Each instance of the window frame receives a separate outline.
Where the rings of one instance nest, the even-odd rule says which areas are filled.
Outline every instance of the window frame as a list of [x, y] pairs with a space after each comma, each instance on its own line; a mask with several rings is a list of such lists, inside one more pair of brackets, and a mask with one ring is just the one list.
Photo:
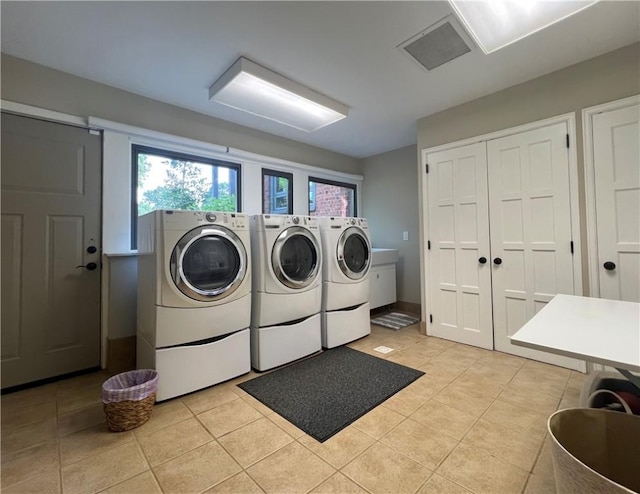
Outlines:
[[275, 214], [265, 210], [264, 181], [266, 176], [278, 178], [286, 178], [288, 181], [288, 195], [287, 208], [288, 212], [286, 214], [293, 215], [293, 173], [285, 172], [284, 171], [262, 168], [261, 175], [261, 194], [262, 214]]
[[130, 241], [132, 250], [137, 250], [138, 201], [137, 200], [138, 176], [138, 154], [148, 154], [169, 159], [175, 159], [183, 161], [187, 161], [231, 169], [236, 171], [236, 200], [237, 206], [235, 212], [242, 212], [242, 199], [241, 201], [242, 181], [241, 164], [208, 157], [145, 145], [132, 143], [131, 146], [131, 180], [130, 189], [131, 237]]
[[[353, 183], [342, 182], [334, 180], [309, 176], [308, 179], [308, 185], [307, 189], [310, 196], [311, 182], [319, 183], [323, 184], [341, 187], [353, 190], [353, 217], [358, 217], [357, 184]], [[309, 199], [308, 204], [308, 214], [311, 215], [311, 199]], [[315, 196], [314, 201], [315, 203]]]

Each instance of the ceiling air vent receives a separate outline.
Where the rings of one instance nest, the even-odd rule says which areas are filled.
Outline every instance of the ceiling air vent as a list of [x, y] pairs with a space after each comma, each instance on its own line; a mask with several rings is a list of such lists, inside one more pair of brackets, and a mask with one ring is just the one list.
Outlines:
[[440, 21], [417, 34], [398, 46], [403, 51], [425, 68], [431, 70], [455, 59], [471, 51], [472, 44], [469, 37], [460, 25], [454, 16], [448, 16]]

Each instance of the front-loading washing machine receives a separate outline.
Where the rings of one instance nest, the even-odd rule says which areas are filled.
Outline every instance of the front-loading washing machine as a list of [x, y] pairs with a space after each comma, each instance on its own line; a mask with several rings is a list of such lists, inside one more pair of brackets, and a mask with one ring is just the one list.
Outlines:
[[283, 215], [256, 215], [251, 217], [251, 235], [253, 267], [253, 293], [251, 323], [251, 339], [252, 367], [261, 371], [285, 364], [321, 350], [321, 327], [320, 316], [322, 292], [322, 251], [317, 219], [309, 216]]
[[324, 256], [323, 271], [322, 322], [322, 347], [332, 348], [355, 340], [370, 334], [369, 294], [369, 274], [371, 263], [371, 246], [368, 225], [366, 218], [342, 217], [322, 217], [318, 219]]
[[250, 371], [251, 255], [249, 217], [242, 213], [163, 210], [149, 213], [138, 218], [137, 368], [154, 368], [159, 374], [157, 401], [185, 394], [232, 378]]

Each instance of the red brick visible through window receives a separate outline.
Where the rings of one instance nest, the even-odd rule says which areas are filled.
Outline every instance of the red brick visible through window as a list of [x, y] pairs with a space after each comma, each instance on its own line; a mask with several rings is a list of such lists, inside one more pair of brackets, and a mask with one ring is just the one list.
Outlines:
[[353, 193], [352, 190], [342, 187], [329, 184], [316, 183], [315, 211], [310, 213], [313, 216], [351, 216], [352, 207], [350, 207], [350, 197]]

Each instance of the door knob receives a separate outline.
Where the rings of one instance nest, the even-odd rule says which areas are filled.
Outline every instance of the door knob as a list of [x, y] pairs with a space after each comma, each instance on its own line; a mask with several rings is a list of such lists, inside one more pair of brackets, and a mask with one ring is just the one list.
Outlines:
[[480, 257], [478, 260], [479, 263], [481, 264], [485, 264], [487, 261], [486, 257]]
[[502, 259], [498, 257], [495, 257], [493, 261], [495, 265], [499, 265], [502, 264]]
[[604, 269], [610, 271], [615, 270], [616, 266], [616, 265], [614, 262], [608, 261], [603, 264]]
[[90, 271], [97, 269], [97, 264], [94, 262], [90, 262], [85, 265], [80, 265], [75, 267], [78, 268], [84, 268]]

